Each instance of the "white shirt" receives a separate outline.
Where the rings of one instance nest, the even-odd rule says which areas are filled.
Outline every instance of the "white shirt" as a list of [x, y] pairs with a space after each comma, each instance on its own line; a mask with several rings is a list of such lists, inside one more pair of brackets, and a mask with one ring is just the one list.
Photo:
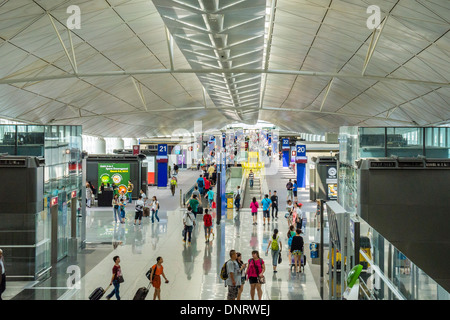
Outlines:
[[140, 206], [144, 207], [144, 201], [143, 200], [139, 200], [139, 198], [136, 202], [136, 206]]
[[3, 274], [5, 274], [5, 269], [3, 261], [3, 258], [0, 258], [0, 262], [2, 273]]
[[193, 213], [188, 211], [184, 213], [183, 220], [184, 221], [186, 226], [193, 226], [194, 220], [195, 222], [195, 217]]
[[152, 209], [156, 211], [157, 209], [158, 211], [158, 203], [160, 202], [156, 201], [153, 201], [151, 205], [152, 205]]

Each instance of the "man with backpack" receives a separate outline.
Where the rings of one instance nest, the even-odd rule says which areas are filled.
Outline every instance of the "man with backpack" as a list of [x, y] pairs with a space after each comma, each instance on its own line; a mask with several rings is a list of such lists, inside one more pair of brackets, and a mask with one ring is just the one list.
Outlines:
[[203, 195], [204, 184], [204, 180], [201, 174], [200, 176], [197, 180], [196, 182], [199, 190], [200, 194]]
[[225, 279], [225, 284], [228, 288], [227, 300], [236, 300], [241, 283], [240, 268], [237, 262], [237, 254], [235, 250], [231, 250], [229, 254], [230, 254], [230, 259], [223, 265], [220, 276], [224, 281]]

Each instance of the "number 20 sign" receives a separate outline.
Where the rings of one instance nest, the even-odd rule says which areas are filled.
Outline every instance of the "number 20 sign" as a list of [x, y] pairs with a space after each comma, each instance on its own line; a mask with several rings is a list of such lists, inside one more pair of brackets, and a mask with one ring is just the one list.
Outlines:
[[304, 145], [297, 145], [297, 156], [306, 156], [306, 146]]

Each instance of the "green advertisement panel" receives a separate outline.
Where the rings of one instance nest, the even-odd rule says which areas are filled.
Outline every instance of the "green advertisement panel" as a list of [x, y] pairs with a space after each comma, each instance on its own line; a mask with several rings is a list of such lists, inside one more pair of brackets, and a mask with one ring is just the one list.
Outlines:
[[109, 182], [111, 186], [113, 183], [119, 188], [119, 192], [127, 192], [128, 181], [130, 180], [130, 163], [98, 163], [98, 185], [100, 186], [102, 182], [106, 186]]

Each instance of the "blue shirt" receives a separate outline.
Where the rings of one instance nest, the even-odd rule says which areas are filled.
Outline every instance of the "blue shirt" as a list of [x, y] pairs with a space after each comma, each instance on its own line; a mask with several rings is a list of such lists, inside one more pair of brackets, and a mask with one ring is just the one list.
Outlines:
[[213, 200], [214, 198], [214, 192], [213, 190], [209, 190], [207, 193], [208, 197], [209, 200]]
[[204, 182], [203, 178], [199, 177], [201, 178], [198, 178], [197, 182], [198, 188], [204, 188]]
[[297, 191], [297, 187], [298, 189], [297, 183], [294, 183], [293, 187], [293, 191]]
[[269, 209], [269, 205], [272, 203], [270, 199], [268, 198], [264, 198], [261, 202], [262, 206], [263, 204], [263, 209], [264, 211]]

